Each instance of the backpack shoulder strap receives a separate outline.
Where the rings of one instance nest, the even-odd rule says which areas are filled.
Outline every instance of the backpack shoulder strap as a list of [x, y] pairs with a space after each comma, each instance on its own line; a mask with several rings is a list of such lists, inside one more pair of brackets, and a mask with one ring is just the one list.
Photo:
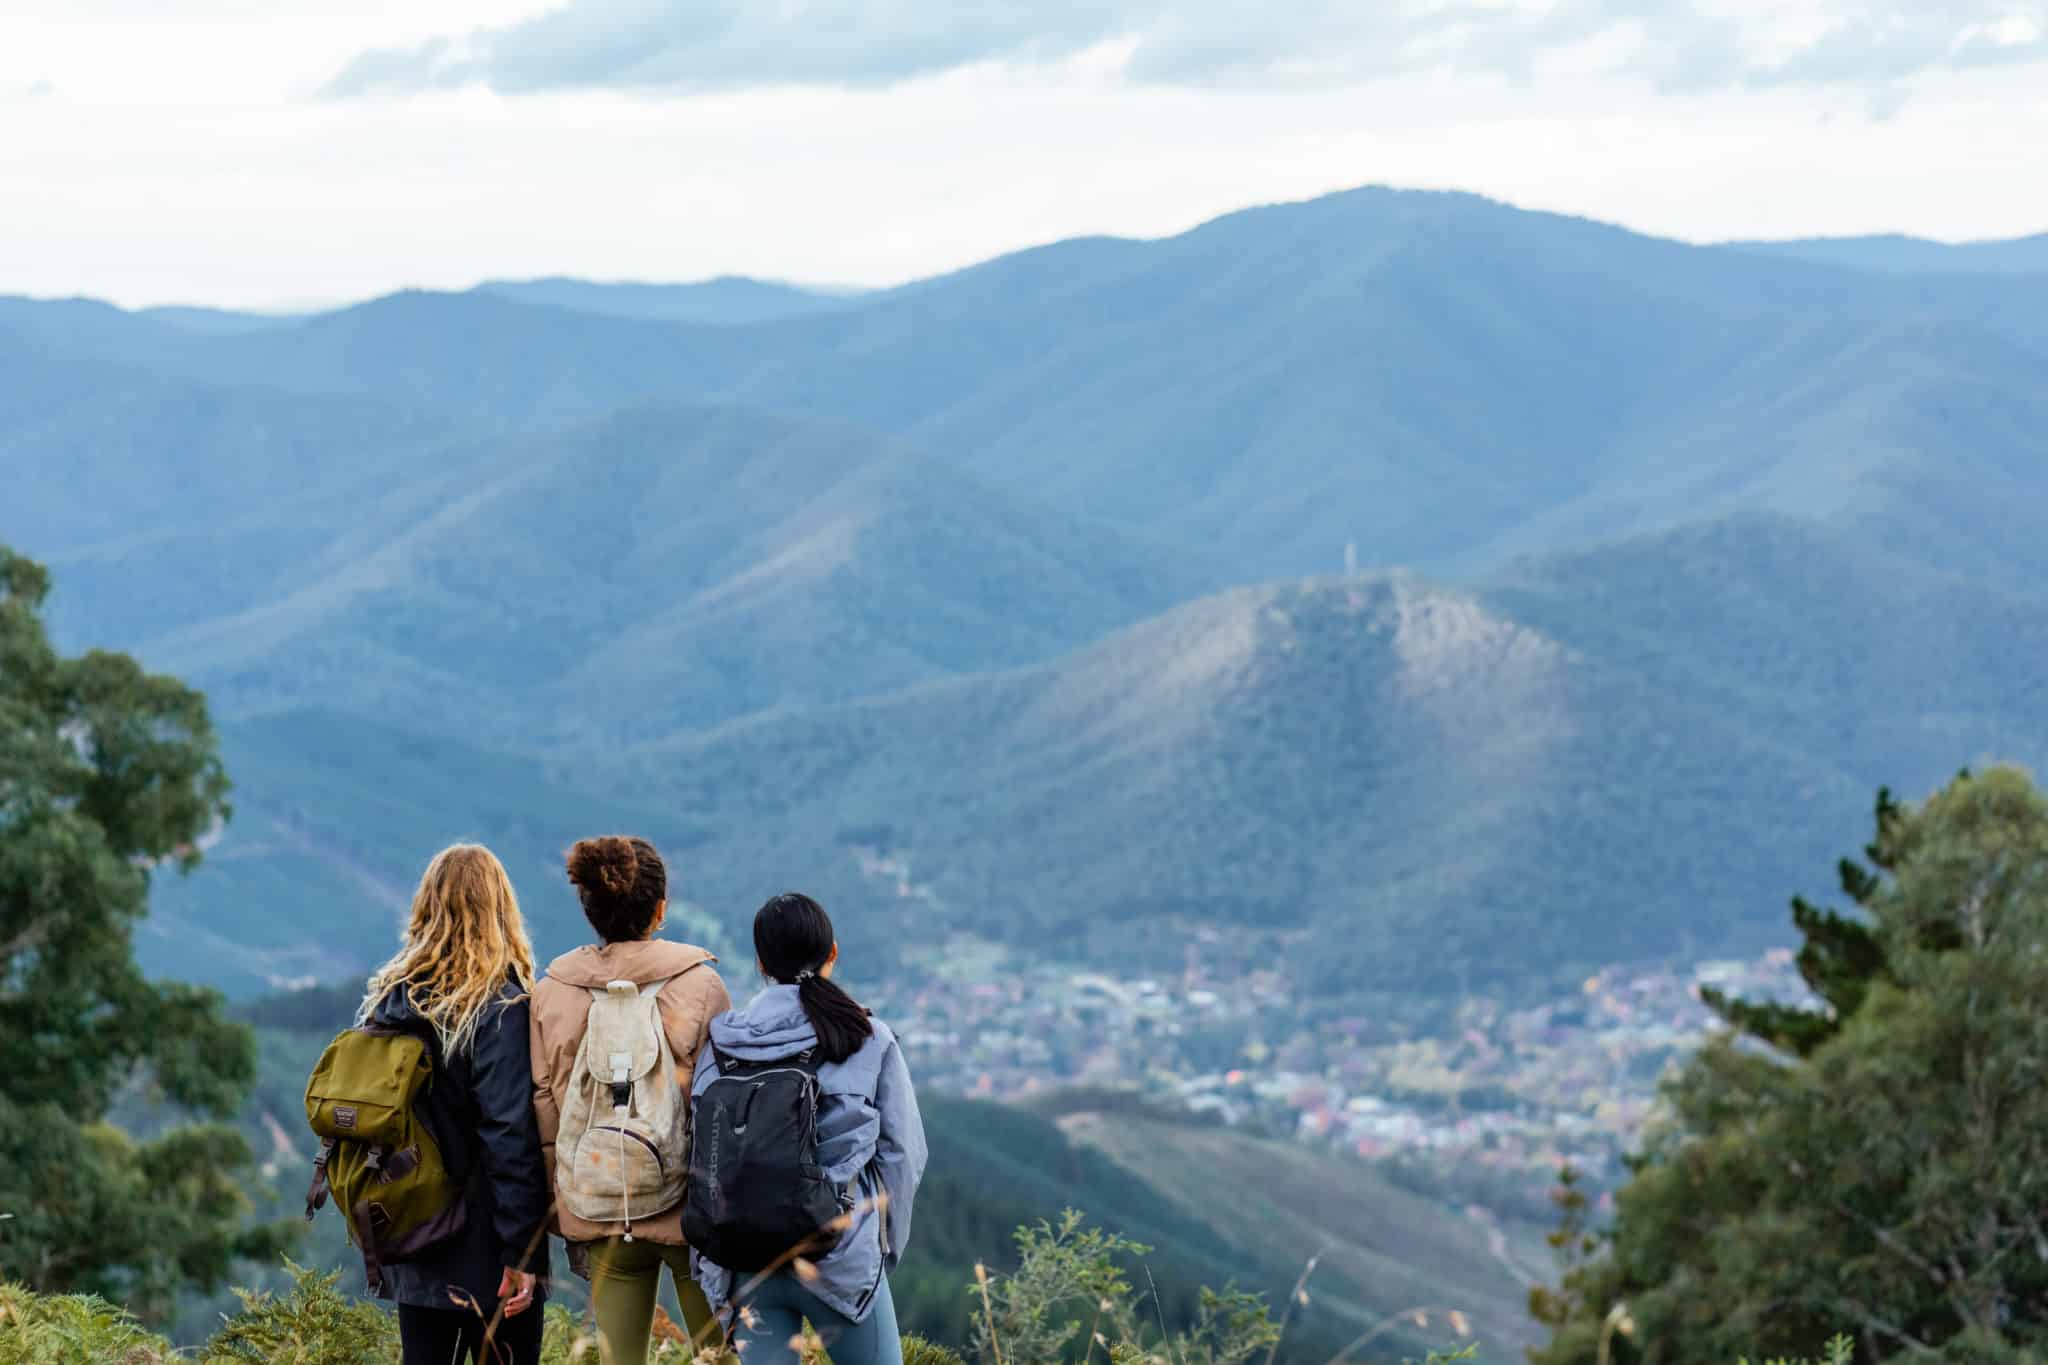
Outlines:
[[330, 1191], [327, 1174], [327, 1166], [336, 1144], [335, 1139], [322, 1139], [319, 1152], [314, 1162], [314, 1173], [307, 1191], [304, 1216], [307, 1222], [312, 1222], [329, 1198]]
[[643, 1000], [654, 998], [673, 981], [686, 973], [680, 973], [641, 984], [625, 979], [610, 981], [605, 986], [584, 987], [594, 1002], [610, 999]]
[[360, 1032], [377, 1037], [410, 1037], [419, 1040], [426, 1051], [435, 1077], [445, 1071], [445, 1060], [438, 1031], [424, 1019], [414, 1015], [397, 1024], [372, 1021], [357, 1026]]

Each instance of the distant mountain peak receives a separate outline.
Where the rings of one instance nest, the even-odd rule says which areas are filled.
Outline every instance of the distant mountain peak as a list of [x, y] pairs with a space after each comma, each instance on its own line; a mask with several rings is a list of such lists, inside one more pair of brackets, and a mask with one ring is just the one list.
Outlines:
[[1813, 263], [1882, 274], [1973, 275], [2048, 275], [2048, 231], [2023, 237], [1949, 242], [1897, 233], [1783, 240], [1739, 240], [1726, 243], [1722, 249], [1790, 258]]
[[628, 281], [596, 281], [560, 275], [526, 280], [490, 281], [477, 285], [472, 292], [493, 294], [524, 303], [620, 318], [716, 325], [740, 325], [785, 320], [827, 310], [858, 294], [859, 290], [816, 288], [731, 274], [685, 283], [652, 283]]
[[1353, 698], [1372, 709], [1462, 707], [1483, 696], [1488, 706], [1534, 695], [1559, 678], [1571, 656], [1561, 645], [1501, 614], [1471, 594], [1397, 571], [1342, 579], [1322, 579], [1235, 589], [1182, 606], [1094, 645], [1073, 660], [1044, 670], [1057, 708], [1074, 718], [1119, 713], [1148, 728], [1177, 729], [1223, 713], [1252, 714], [1277, 708], [1322, 710], [1331, 698]]

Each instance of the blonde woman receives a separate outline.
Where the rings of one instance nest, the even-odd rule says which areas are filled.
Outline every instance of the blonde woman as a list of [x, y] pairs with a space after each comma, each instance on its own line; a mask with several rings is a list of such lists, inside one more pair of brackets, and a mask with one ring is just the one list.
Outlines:
[[452, 1172], [464, 1178], [466, 1213], [461, 1234], [417, 1260], [385, 1267], [381, 1295], [396, 1302], [404, 1365], [532, 1365], [539, 1360], [547, 1253], [544, 1235], [551, 1199], [532, 1102], [528, 999], [534, 978], [533, 955], [512, 884], [497, 857], [479, 845], [457, 845], [438, 854], [427, 867], [413, 901], [401, 949], [371, 980], [358, 1021], [420, 1034], [429, 1041], [437, 1066], [422, 1118], [432, 1128]]

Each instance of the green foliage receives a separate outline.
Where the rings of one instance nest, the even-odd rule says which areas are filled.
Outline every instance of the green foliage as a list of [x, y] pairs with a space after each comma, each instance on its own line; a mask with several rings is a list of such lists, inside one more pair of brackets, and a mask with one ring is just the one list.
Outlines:
[[1151, 1249], [1085, 1224], [1079, 1211], [1067, 1210], [1058, 1220], [1016, 1230], [1018, 1264], [1012, 1272], [994, 1273], [979, 1265], [970, 1293], [979, 1296], [979, 1314], [970, 1339], [970, 1355], [981, 1365], [1046, 1365], [1087, 1358], [1100, 1348], [1112, 1363], [1166, 1358], [1182, 1365], [1237, 1365], [1274, 1349], [1282, 1332], [1260, 1297], [1240, 1292], [1203, 1289], [1194, 1322], [1183, 1332], [1169, 1332], [1154, 1289], [1137, 1295], [1122, 1260], [1145, 1257]]
[[542, 1350], [542, 1365], [593, 1365], [596, 1360], [595, 1337], [590, 1327], [565, 1305], [552, 1302], [546, 1305]]
[[964, 1358], [951, 1349], [914, 1334], [907, 1334], [902, 1339], [903, 1365], [966, 1365]]
[[[974, 1342], [973, 1358], [989, 1365], [1054, 1365], [1097, 1353], [1112, 1362], [1171, 1362], [1175, 1365], [1239, 1365], [1271, 1356], [1283, 1332], [1256, 1295], [1202, 1290], [1200, 1312], [1186, 1331], [1170, 1333], [1154, 1326], [1159, 1311], [1149, 1292], [1139, 1296], [1116, 1258], [1144, 1254], [1146, 1249], [1114, 1235], [1082, 1227], [1081, 1214], [1069, 1212], [1054, 1224], [1016, 1230], [1019, 1265], [1015, 1273], [991, 1275], [980, 1266], [968, 1288], [980, 1298], [986, 1330]], [[202, 1365], [379, 1365], [399, 1357], [395, 1318], [382, 1307], [340, 1292], [339, 1277], [285, 1262], [291, 1286], [286, 1292], [238, 1291], [239, 1307], [195, 1353], [181, 1353], [139, 1326], [126, 1311], [92, 1296], [47, 1296], [0, 1281], [0, 1365], [166, 1365], [178, 1359]], [[545, 1311], [542, 1365], [595, 1365], [596, 1342], [586, 1323], [564, 1305], [550, 1304]], [[912, 1333], [902, 1340], [905, 1365], [964, 1365], [961, 1354]], [[657, 1339], [649, 1361], [684, 1362], [686, 1347]], [[715, 1365], [719, 1357], [708, 1349], [695, 1357], [699, 1365]], [[824, 1362], [823, 1351], [811, 1350], [805, 1358]]]
[[1588, 1226], [1592, 1203], [1582, 1187], [1580, 1172], [1568, 1165], [1561, 1170], [1553, 1198], [1557, 1213], [1557, 1224], [1546, 1240], [1563, 1270], [1559, 1286], [1535, 1285], [1528, 1292], [1528, 1310], [1535, 1321], [1560, 1333], [1587, 1318], [1587, 1265], [1601, 1251], [1602, 1239]]
[[[1852, 1365], [1855, 1356], [1854, 1341], [1846, 1334], [1838, 1334], [1827, 1342], [1824, 1352], [1816, 1358], [1773, 1357], [1764, 1361], [1760, 1365]], [[1737, 1365], [1752, 1365], [1747, 1355], [1738, 1358]]]
[[238, 1255], [270, 1255], [280, 1244], [275, 1229], [244, 1227], [250, 1152], [237, 1132], [224, 1126], [184, 1126], [140, 1143], [101, 1123], [118, 1088], [139, 1072], [173, 1105], [228, 1118], [254, 1079], [254, 1045], [248, 1030], [225, 1019], [216, 993], [145, 979], [132, 957], [132, 931], [145, 910], [149, 865], [196, 866], [199, 841], [228, 814], [225, 778], [203, 698], [173, 679], [147, 675], [127, 656], [100, 652], [64, 659], [51, 647], [41, 616], [49, 580], [40, 567], [0, 547], [0, 1213], [0, 1275], [52, 1291], [115, 1295], [150, 1316], [165, 1312], [180, 1286], [218, 1284]]
[[0, 1282], [0, 1365], [168, 1365], [178, 1358], [167, 1341], [142, 1329], [126, 1312], [93, 1295], [37, 1295], [18, 1285]]
[[984, 1309], [970, 1340], [974, 1356], [989, 1365], [1005, 1357], [1019, 1362], [1060, 1360], [1067, 1347], [1085, 1332], [1094, 1337], [1088, 1323], [1106, 1314], [1120, 1315], [1110, 1323], [1111, 1330], [1136, 1324], [1128, 1277], [1114, 1259], [1120, 1255], [1144, 1256], [1150, 1249], [1099, 1229], [1082, 1227], [1082, 1214], [1069, 1210], [1056, 1226], [1049, 1222], [1017, 1229], [1018, 1266], [1008, 1274], [990, 1274], [982, 1267], [976, 1272]]
[[[193, 1350], [181, 1351], [141, 1327], [127, 1311], [94, 1296], [37, 1295], [18, 1285], [0, 1283], [0, 1365], [285, 1365], [397, 1365], [400, 1353], [395, 1317], [380, 1305], [341, 1292], [338, 1275], [325, 1275], [285, 1261], [288, 1288], [280, 1292], [237, 1290], [238, 1309], [223, 1316], [212, 1338]], [[544, 1365], [596, 1365], [595, 1341], [568, 1309], [549, 1304], [541, 1356]]]
[[240, 1292], [241, 1311], [229, 1319], [201, 1354], [205, 1365], [352, 1365], [397, 1357], [396, 1319], [376, 1305], [339, 1292], [339, 1275], [325, 1275], [287, 1263], [294, 1286], [282, 1297], [266, 1292]]
[[1559, 1247], [1571, 1255], [1561, 1288], [1533, 1304], [1555, 1335], [1537, 1365], [1595, 1361], [1609, 1323], [1626, 1319], [1634, 1333], [1612, 1345], [1617, 1358], [1703, 1364], [1743, 1353], [1791, 1357], [1847, 1328], [1868, 1360], [1932, 1352], [1949, 1359], [2012, 1359], [2048, 1345], [2037, 1307], [2048, 1293], [2043, 1207], [2048, 1207], [2048, 965], [2048, 800], [2016, 769], [1958, 777], [1917, 809], [1881, 805], [1872, 862], [1882, 873], [1846, 877], [1867, 919], [1801, 918], [1821, 941], [1851, 925], [1865, 947], [1845, 955], [1824, 942], [1809, 959], [1837, 1012], [1811, 1031], [1780, 1013], [1729, 1009], [1729, 1018], [1756, 1029], [1707, 1046], [1669, 1087], [1673, 1119], [1647, 1141], [1598, 1256], [1585, 1258], [1584, 1209], [1565, 1194]]
[[1855, 917], [1817, 908], [1800, 896], [1792, 899], [1792, 920], [1803, 941], [1796, 960], [1803, 979], [1821, 1003], [1819, 1010], [1771, 1002], [1744, 1002], [1711, 988], [1704, 992], [1703, 1000], [1736, 1030], [1803, 1058], [1837, 1035], [1877, 982], [1893, 980], [1883, 944], [1869, 917], [1888, 888], [1885, 876], [1896, 868], [1904, 812], [1888, 789], [1879, 789], [1875, 811], [1876, 833], [1865, 851], [1868, 867], [1846, 857], [1837, 866], [1842, 892], [1864, 913]]

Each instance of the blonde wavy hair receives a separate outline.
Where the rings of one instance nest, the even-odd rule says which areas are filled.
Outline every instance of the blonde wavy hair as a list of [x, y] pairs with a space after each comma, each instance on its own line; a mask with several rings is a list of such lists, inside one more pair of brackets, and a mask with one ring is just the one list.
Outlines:
[[463, 844], [446, 848], [429, 863], [416, 892], [399, 952], [372, 976], [357, 1019], [364, 1023], [395, 989], [404, 986], [414, 1009], [434, 1026], [446, 1056], [469, 1048], [488, 1008], [505, 996], [507, 984], [516, 981], [521, 998], [533, 988], [533, 953], [512, 883], [498, 857], [481, 845]]

